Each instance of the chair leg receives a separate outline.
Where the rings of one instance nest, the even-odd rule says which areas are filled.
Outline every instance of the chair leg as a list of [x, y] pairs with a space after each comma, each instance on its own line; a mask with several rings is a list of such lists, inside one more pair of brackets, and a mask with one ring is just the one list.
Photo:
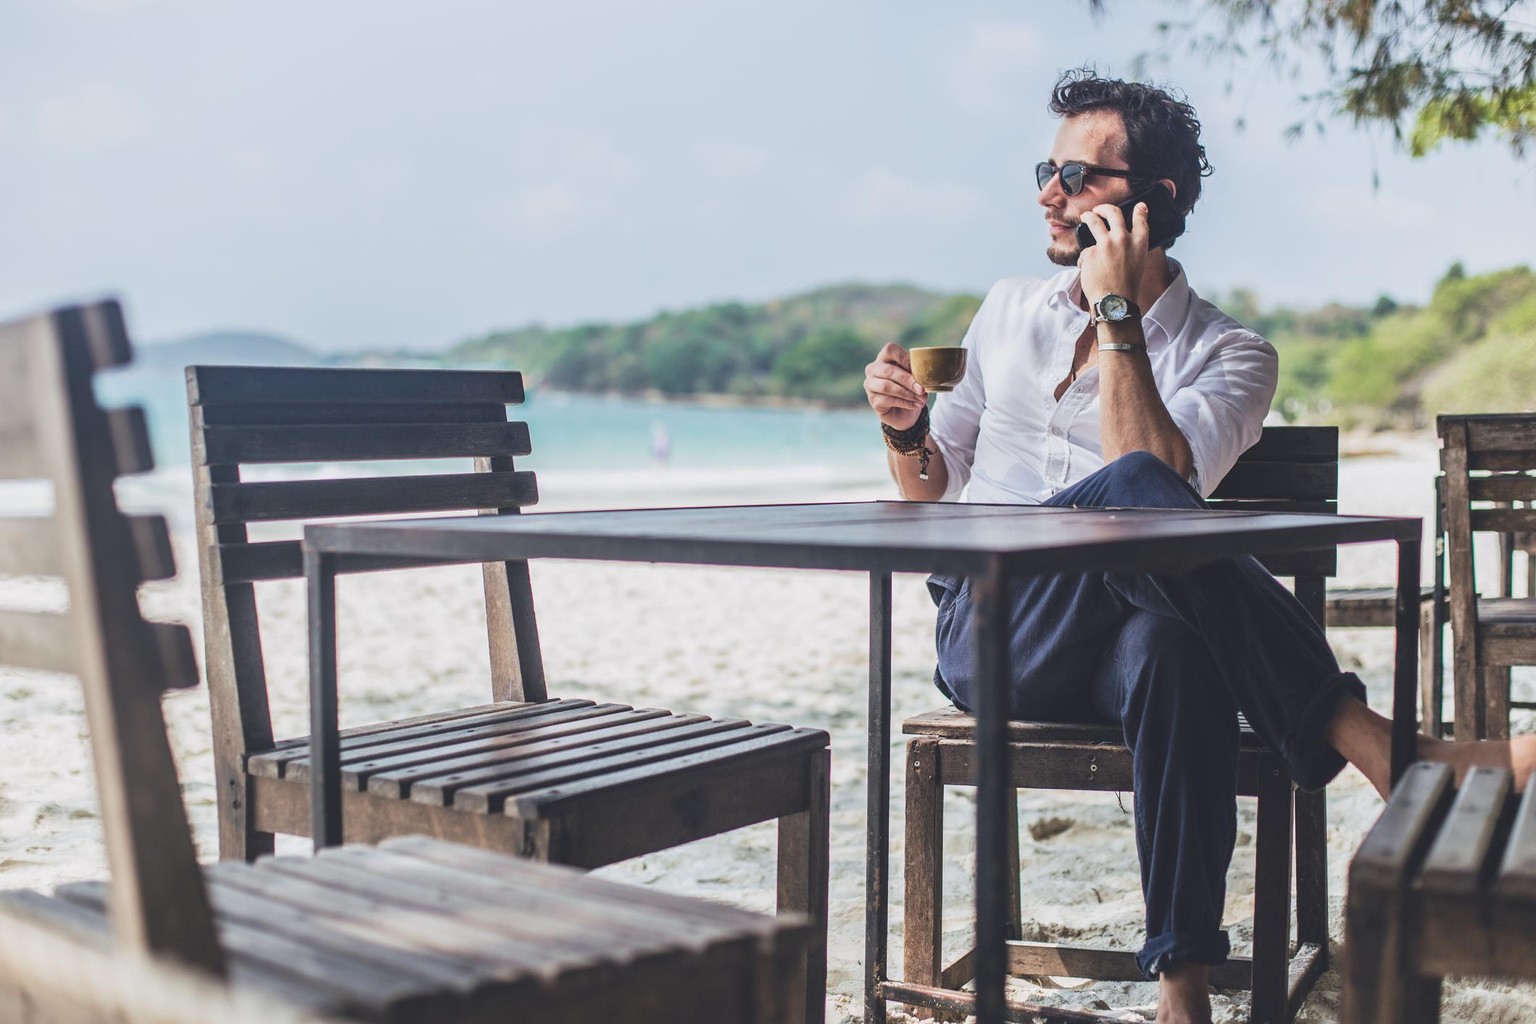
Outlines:
[[804, 913], [811, 919], [812, 931], [808, 945], [804, 996], [804, 1015], [791, 1014], [792, 1019], [802, 1020], [807, 1024], [822, 1024], [825, 1017], [827, 966], [829, 851], [830, 751], [823, 749], [812, 759], [807, 810], [779, 819], [777, 905], [780, 912]]
[[1291, 879], [1290, 875], [1294, 787], [1278, 760], [1267, 756], [1259, 766], [1255, 885], [1254, 940], [1252, 966], [1251, 1024], [1286, 1024], [1287, 1018]]
[[[927, 736], [911, 739], [907, 746], [906, 773], [903, 933], [904, 947], [904, 981], [937, 987], [942, 973], [941, 926], [942, 893], [943, 821], [942, 787], [938, 780], [938, 741]], [[932, 1011], [922, 1007], [911, 1007], [912, 1012], [920, 1016], [933, 1016]]]
[[1439, 667], [1438, 649], [1441, 642], [1434, 608], [1432, 604], [1422, 606], [1420, 626], [1420, 653], [1421, 733], [1438, 739], [1443, 733], [1442, 682], [1437, 671]]
[[1019, 835], [1018, 802], [1016, 791], [1008, 798], [1005, 825], [1007, 836], [1007, 862], [1009, 893], [1009, 901], [1007, 923], [1007, 937], [1012, 940], [1023, 939], [1022, 920], [1022, 874]]
[[236, 757], [225, 763], [217, 759], [215, 766], [216, 785], [219, 796], [219, 856], [221, 860], [236, 860], [250, 862], [275, 852], [275, 834], [256, 830], [253, 826], [252, 785]]
[[1316, 945], [1323, 950], [1322, 968], [1327, 969], [1328, 906], [1326, 791], [1320, 790], [1315, 792], [1297, 791], [1294, 796], [1295, 816], [1296, 942]]
[[1493, 665], [1483, 668], [1483, 686], [1486, 738], [1500, 740], [1508, 739], [1510, 730], [1510, 712], [1509, 708], [1511, 677], [1511, 667], [1507, 665]]
[[1478, 666], [1463, 658], [1460, 652], [1456, 652], [1453, 663], [1454, 695], [1454, 705], [1453, 709], [1455, 725], [1453, 735], [1456, 740], [1465, 740], [1483, 738], [1480, 727], [1481, 689]]

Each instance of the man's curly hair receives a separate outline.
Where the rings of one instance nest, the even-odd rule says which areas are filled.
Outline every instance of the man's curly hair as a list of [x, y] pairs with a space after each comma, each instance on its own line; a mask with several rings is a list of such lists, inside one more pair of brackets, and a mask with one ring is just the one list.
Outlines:
[[1120, 113], [1127, 138], [1122, 156], [1133, 173], [1132, 188], [1136, 192], [1161, 179], [1173, 180], [1176, 188], [1175, 204], [1186, 214], [1193, 208], [1201, 193], [1201, 179], [1213, 173], [1200, 139], [1201, 125], [1192, 106], [1168, 91], [1148, 84], [1099, 77], [1091, 67], [1065, 71], [1054, 88], [1048, 109], [1060, 118], [1101, 110]]

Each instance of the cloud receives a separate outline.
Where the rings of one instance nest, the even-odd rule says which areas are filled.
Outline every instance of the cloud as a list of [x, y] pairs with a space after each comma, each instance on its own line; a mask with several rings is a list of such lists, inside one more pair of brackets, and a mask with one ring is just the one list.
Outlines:
[[692, 152], [706, 175], [713, 178], [741, 178], [753, 176], [762, 171], [769, 159], [766, 149], [745, 144], [719, 141], [695, 143]]
[[39, 102], [34, 111], [34, 126], [38, 140], [46, 148], [74, 155], [92, 154], [116, 148], [144, 134], [145, 124], [130, 103], [119, 93], [101, 86], [94, 86], [70, 95], [50, 97]]
[[964, 108], [979, 112], [1017, 108], [1019, 87], [1025, 82], [1027, 71], [1045, 55], [1044, 40], [1039, 32], [1031, 26], [992, 23], [974, 25], [964, 48], [951, 62], [949, 78], [953, 95]]
[[969, 220], [981, 206], [981, 197], [975, 189], [952, 182], [918, 182], [884, 168], [877, 168], [864, 174], [847, 189], [841, 204], [844, 216], [857, 222], [872, 223], [920, 224], [930, 226], [953, 226]]

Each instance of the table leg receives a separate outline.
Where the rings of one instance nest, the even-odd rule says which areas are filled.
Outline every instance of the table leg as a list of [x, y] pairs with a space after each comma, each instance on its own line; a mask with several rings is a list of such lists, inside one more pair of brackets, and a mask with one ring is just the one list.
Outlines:
[[978, 688], [976, 715], [976, 743], [979, 765], [977, 795], [977, 888], [975, 976], [977, 1024], [999, 1024], [1003, 1019], [1005, 998], [1007, 902], [1009, 895], [1004, 824], [1008, 819], [1004, 800], [1012, 797], [1006, 772], [1007, 686], [1008, 645], [1004, 627], [1004, 578], [996, 565], [984, 575], [972, 577], [972, 596], [978, 651]]
[[892, 578], [890, 573], [870, 573], [870, 627], [868, 713], [868, 787], [866, 885], [866, 972], [864, 1021], [868, 1024], [885, 1024], [887, 1008], [882, 986], [887, 979], [889, 908], [889, 830], [892, 657]]
[[1395, 627], [1396, 646], [1392, 717], [1391, 779], [1394, 786], [1417, 756], [1415, 739], [1418, 729], [1416, 693], [1418, 669], [1420, 609], [1420, 560], [1421, 542], [1416, 539], [1398, 541], [1398, 585], [1396, 598]]
[[306, 544], [302, 550], [308, 594], [310, 692], [311, 824], [314, 847], [316, 851], [342, 842], [335, 601], [336, 557], [316, 551]]

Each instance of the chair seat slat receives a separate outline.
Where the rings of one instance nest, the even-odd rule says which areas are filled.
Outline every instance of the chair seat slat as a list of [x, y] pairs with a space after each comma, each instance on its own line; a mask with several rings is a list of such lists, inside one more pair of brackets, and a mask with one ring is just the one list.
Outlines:
[[1472, 896], [1479, 892], [1490, 848], [1512, 783], [1510, 772], [1495, 769], [1473, 768], [1460, 785], [1448, 815], [1426, 857], [1420, 875], [1420, 884], [1425, 892], [1461, 896]]
[[189, 396], [193, 404], [208, 405], [227, 403], [277, 403], [298, 404], [447, 403], [456, 402], [517, 404], [524, 400], [522, 374], [516, 371], [409, 370], [334, 368], [264, 368], [258, 375], [246, 367], [226, 366], [188, 366]]
[[[503, 752], [503, 756], [512, 756], [526, 744], [540, 744], [554, 736], [564, 736], [591, 728], [600, 728], [615, 719], [646, 720], [666, 716], [667, 712], [654, 709], [635, 711], [621, 705], [598, 705], [533, 718], [438, 733], [405, 741], [343, 752], [343, 782], [346, 789], [363, 789], [374, 773], [455, 757], [464, 751], [476, 749]], [[306, 784], [311, 774], [311, 761], [307, 756], [290, 759], [284, 765], [283, 778]]]
[[1396, 891], [1405, 885], [1410, 873], [1426, 851], [1434, 835], [1434, 828], [1448, 808], [1453, 794], [1453, 773], [1448, 765], [1419, 761], [1410, 766], [1394, 790], [1385, 810], [1365, 838], [1350, 868], [1351, 887], [1360, 884], [1384, 891]]
[[528, 747], [539, 746], [557, 751], [574, 743], [603, 742], [642, 733], [649, 733], [671, 725], [708, 720], [703, 715], [671, 715], [658, 709], [645, 709], [627, 714], [594, 716], [528, 730], [442, 744], [387, 758], [363, 762], [344, 769], [344, 784], [349, 780], [373, 793], [399, 798], [408, 794], [411, 783], [416, 779], [476, 768], [497, 759], [524, 756]]
[[411, 780], [409, 786], [399, 786], [414, 802], [442, 806], [450, 805], [476, 813], [494, 813], [501, 805], [496, 797], [486, 800], [472, 794], [459, 804], [458, 793], [497, 791], [500, 797], [519, 789], [548, 788], [634, 764], [654, 762], [705, 747], [733, 742], [749, 735], [751, 724], [741, 720], [707, 718], [701, 715], [657, 716], [650, 720], [600, 732], [592, 738], [555, 738], [494, 753], [475, 763], [446, 766]]
[[[457, 713], [428, 716], [366, 726], [344, 732], [341, 737], [343, 762], [352, 757], [370, 757], [398, 742], [512, 721], [524, 720], [594, 706], [594, 702], [585, 700], [559, 700], [534, 703], [508, 702], [480, 706]], [[248, 767], [254, 774], [279, 778], [286, 764], [309, 757], [309, 740], [308, 736], [284, 740], [268, 750], [248, 756]], [[606, 705], [611, 708], [629, 710], [625, 705]]]
[[640, 957], [655, 949], [663, 935], [666, 942], [699, 952], [720, 941], [735, 942], [755, 932], [707, 918], [668, 912], [619, 897], [597, 898], [592, 894], [566, 886], [502, 878], [368, 846], [322, 853], [320, 863], [357, 865], [382, 884], [441, 893], [451, 908], [482, 917], [490, 906], [515, 905], [525, 916], [523, 922], [513, 919], [518, 915], [498, 915], [493, 923], [516, 933], [526, 933], [530, 925], [546, 930], [552, 921], [566, 925], [553, 933], [582, 938], [589, 943], [599, 935], [594, 952], [601, 956], [616, 953]]
[[[781, 926], [778, 921], [725, 903], [696, 899], [655, 889], [630, 886], [585, 873], [567, 875], [565, 889], [595, 897], [619, 900], [653, 909], [684, 920], [695, 920], [713, 927], [726, 926], [763, 932], [777, 932]], [[406, 856], [425, 861], [455, 867], [482, 877], [512, 880], [523, 884], [540, 881], [544, 867], [525, 858], [509, 857], [471, 846], [444, 842], [418, 835], [405, 835], [384, 840], [376, 848], [381, 852]]]
[[[319, 991], [324, 1001], [344, 1013], [374, 1013], [403, 998], [408, 998], [419, 986], [387, 970], [312, 948], [308, 943], [258, 929], [220, 922], [219, 942], [230, 959], [254, 963], [259, 969], [287, 976], [291, 981]], [[57, 891], [61, 898], [93, 911], [105, 914], [106, 884], [97, 882], [62, 885]]]
[[531, 453], [529, 427], [523, 422], [458, 424], [400, 424], [208, 427], [197, 455], [208, 465], [229, 464], [284, 463], [521, 456]]
[[1503, 859], [1491, 890], [1497, 899], [1517, 899], [1536, 903], [1536, 786], [1528, 786], [1520, 799]]
[[537, 485], [532, 472], [451, 474], [428, 476], [219, 484], [211, 485], [215, 523], [240, 523], [370, 515], [400, 515], [425, 512], [521, 507], [537, 501]]
[[55, 613], [0, 610], [0, 649], [3, 653], [4, 663], [13, 667], [68, 673], [76, 672], [75, 648], [77, 641], [71, 622], [66, 615]]

